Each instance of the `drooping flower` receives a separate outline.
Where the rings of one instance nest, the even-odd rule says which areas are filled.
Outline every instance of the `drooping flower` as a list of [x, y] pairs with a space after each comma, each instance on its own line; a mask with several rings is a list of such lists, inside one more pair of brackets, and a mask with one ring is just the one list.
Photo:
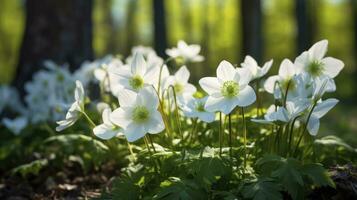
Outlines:
[[200, 55], [199, 54], [199, 53], [201, 49], [200, 45], [194, 44], [189, 45], [185, 42], [181, 40], [179, 40], [177, 44], [177, 47], [171, 48], [173, 49], [168, 49], [166, 50], [166, 54], [173, 58], [181, 58], [185, 60], [183, 61], [190, 62], [200, 62], [204, 60], [204, 57]]
[[165, 127], [160, 113], [158, 112], [159, 100], [153, 88], [151, 87], [147, 87], [136, 93], [132, 91], [124, 89], [120, 91], [118, 96], [120, 105], [120, 107], [113, 111], [110, 117], [110, 121], [118, 126], [122, 127], [124, 134], [129, 142], [135, 141], [143, 137], [148, 133], [151, 134], [155, 134], [159, 133], [164, 130]]
[[293, 78], [296, 73], [296, 70], [294, 64], [288, 59], [284, 59], [281, 64], [279, 70], [278, 75], [271, 76], [265, 81], [264, 85], [264, 89], [269, 93], [273, 94], [277, 98], [281, 98], [282, 94], [283, 93], [288, 89], [289, 91], [294, 90], [297, 84]]
[[233, 66], [233, 65], [226, 61], [222, 61], [219, 65], [217, 69], [217, 77], [207, 77], [200, 79], [199, 83], [202, 88], [209, 96], [205, 105], [205, 109], [210, 112], [220, 111], [225, 114], [229, 114], [236, 106], [245, 107], [251, 104], [256, 100], [256, 96], [252, 87], [248, 85], [248, 84], [251, 79], [251, 72], [247, 69], [241, 68], [237, 71]]
[[21, 116], [14, 119], [5, 118], [2, 120], [2, 124], [12, 132], [16, 135], [17, 135], [27, 126], [28, 122], [27, 118], [22, 116]]
[[141, 54], [137, 53], [138, 54], [135, 54], [130, 66], [124, 66], [119, 69], [115, 74], [119, 76], [119, 82], [124, 88], [132, 90], [137, 92], [144, 88], [144, 87], [152, 85], [157, 83], [157, 79], [156, 77], [158, 68], [155, 70], [148, 70], [148, 67], [146, 62], [144, 58]]
[[189, 77], [190, 77], [190, 73], [187, 68], [186, 66], [182, 66], [173, 76], [169, 76], [166, 80], [164, 84], [165, 86], [163, 87], [168, 88], [172, 85], [175, 91], [177, 100], [179, 104], [183, 104], [186, 98], [187, 98], [193, 95], [196, 91], [196, 87], [192, 84], [188, 83]]
[[[319, 129], [320, 123], [320, 119], [339, 102], [338, 100], [333, 98], [330, 98], [323, 101], [319, 101], [316, 105], [312, 112], [309, 120], [307, 125], [307, 129], [310, 134], [310, 135], [315, 136], [317, 135]], [[308, 118], [308, 116], [305, 116], [305, 118]]]
[[246, 56], [243, 63], [241, 63], [241, 65], [244, 69], [245, 68], [249, 69], [252, 74], [252, 80], [260, 78], [267, 74], [267, 73], [270, 69], [273, 63], [273, 60], [267, 61], [269, 62], [264, 63], [263, 67], [259, 67], [255, 59], [248, 55], [249, 56]]
[[299, 56], [295, 59], [295, 64], [300, 71], [306, 72], [311, 76], [314, 78], [316, 77], [323, 76], [327, 76], [331, 78], [332, 78], [336, 77], [343, 68], [345, 64], [341, 61], [335, 58], [331, 57], [324, 57], [327, 51], [328, 46], [328, 42], [327, 40], [323, 40], [314, 44], [309, 50], [304, 52]]
[[111, 109], [109, 108], [105, 108], [102, 114], [102, 117], [103, 123], [95, 127], [93, 130], [94, 135], [95, 135], [100, 138], [106, 140], [113, 138], [113, 137], [123, 135], [122, 130], [122, 129], [117, 126], [114, 125], [110, 120]]
[[191, 97], [187, 102], [183, 108], [183, 112], [185, 116], [192, 118], [198, 118], [203, 121], [209, 123], [215, 120], [215, 113], [205, 111], [205, 105], [208, 98], [208, 97], [199, 98], [195, 98]]
[[74, 94], [75, 94], [75, 102], [73, 103], [72, 104], [69, 109], [64, 120], [58, 121], [57, 124], [60, 125], [56, 127], [56, 131], [61, 131], [71, 126], [77, 121], [80, 116], [83, 111], [84, 113], [85, 96], [84, 89], [82, 84], [80, 81], [76, 81], [76, 86]]

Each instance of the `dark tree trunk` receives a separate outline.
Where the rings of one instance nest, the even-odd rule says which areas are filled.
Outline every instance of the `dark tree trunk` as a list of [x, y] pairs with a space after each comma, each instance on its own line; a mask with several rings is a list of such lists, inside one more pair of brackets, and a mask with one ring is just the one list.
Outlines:
[[242, 56], [249, 55], [253, 56], [258, 62], [262, 61], [263, 44], [262, 29], [262, 15], [261, 0], [241, 0], [241, 4], [242, 26]]
[[311, 12], [312, 7], [311, 7], [309, 12], [308, 5], [308, 0], [295, 0], [295, 12], [297, 28], [297, 53], [299, 54], [304, 51], [306, 50], [312, 45], [313, 41], [313, 18]]
[[[357, 77], [357, 0], [350, 0], [350, 4], [352, 16], [352, 20], [353, 38], [353, 45], [354, 69], [353, 77], [354, 77]], [[357, 92], [355, 92], [354, 95], [354, 99], [357, 99]], [[357, 84], [357, 82], [356, 78], [354, 79], [356, 84]]]
[[165, 50], [167, 46], [166, 30], [165, 11], [164, 4], [164, 0], [153, 0], [153, 5], [154, 25], [154, 43], [155, 49], [160, 57], [165, 57]]
[[13, 84], [16, 86], [22, 96], [24, 93], [24, 83], [31, 80], [33, 74], [43, 67], [43, 61], [48, 60], [52, 60], [59, 64], [68, 63], [71, 70], [78, 68], [83, 61], [92, 59], [93, 55], [92, 46], [92, 0], [30, 0], [26, 0], [26, 25], [21, 48], [18, 66]]

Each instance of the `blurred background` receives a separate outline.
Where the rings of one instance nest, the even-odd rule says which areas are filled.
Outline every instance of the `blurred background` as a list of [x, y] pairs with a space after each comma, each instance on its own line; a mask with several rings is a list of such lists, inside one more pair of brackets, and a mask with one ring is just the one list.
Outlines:
[[200, 44], [205, 61], [190, 66], [191, 82], [195, 83], [202, 76], [213, 75], [219, 62], [224, 59], [234, 63], [241, 63], [247, 54], [252, 55], [260, 64], [272, 58], [274, 59], [273, 70], [269, 73], [276, 73], [280, 63], [285, 58], [293, 59], [303, 51], [309, 48], [313, 43], [322, 39], [329, 39], [328, 55], [343, 60], [346, 66], [336, 80], [338, 90], [330, 96], [340, 99], [341, 103], [325, 118], [320, 134], [335, 134], [343, 138], [351, 144], [357, 147], [357, 138], [355, 134], [357, 127], [357, 70], [357, 0], [60, 0], [0, 0], [0, 84], [12, 84], [22, 91], [24, 82], [30, 80], [34, 72], [42, 67], [43, 60], [50, 59], [60, 64], [68, 63], [73, 71], [84, 61], [102, 57], [108, 54], [128, 56], [132, 47], [138, 45], [153, 46], [160, 56], [165, 57], [164, 50], [169, 47], [175, 46], [178, 40], [182, 39], [189, 43]]

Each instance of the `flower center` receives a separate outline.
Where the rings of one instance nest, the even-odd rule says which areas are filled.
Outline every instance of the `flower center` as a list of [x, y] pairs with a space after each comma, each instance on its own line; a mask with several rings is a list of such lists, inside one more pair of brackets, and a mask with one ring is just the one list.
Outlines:
[[182, 93], [184, 88], [182, 84], [179, 83], [175, 83], [174, 85], [174, 89], [177, 94], [178, 94]]
[[133, 121], [137, 123], [141, 123], [146, 122], [149, 118], [149, 112], [146, 107], [142, 106], [140, 106], [136, 107], [133, 111], [133, 116], [132, 114]]
[[225, 82], [224, 82], [222, 87], [221, 89], [221, 93], [224, 97], [231, 98], [237, 96], [239, 92], [239, 87], [238, 83], [237, 83], [233, 81], [227, 81]]
[[318, 61], [314, 61], [312, 62], [308, 65], [307, 70], [309, 74], [315, 77], [321, 75], [323, 68], [323, 63], [322, 63]]
[[199, 101], [196, 105], [195, 109], [199, 112], [205, 112], [204, 105], [204, 103], [200, 102]]
[[144, 82], [142, 78], [138, 75], [133, 76], [129, 81], [129, 84], [133, 89], [138, 90], [142, 88], [143, 88], [144, 84]]

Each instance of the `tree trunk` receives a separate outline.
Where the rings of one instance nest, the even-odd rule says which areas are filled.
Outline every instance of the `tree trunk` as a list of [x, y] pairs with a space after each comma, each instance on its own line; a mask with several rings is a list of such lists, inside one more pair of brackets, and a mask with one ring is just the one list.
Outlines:
[[154, 43], [155, 49], [160, 57], [165, 57], [165, 50], [167, 46], [166, 30], [165, 13], [164, 4], [164, 0], [154, 0], [153, 3], [154, 24]]
[[262, 62], [263, 43], [262, 30], [262, 19], [261, 0], [241, 0], [242, 27], [242, 56], [249, 55], [255, 58], [258, 62]]
[[68, 63], [71, 70], [78, 68], [83, 61], [92, 59], [93, 55], [92, 46], [92, 0], [48, 0], [44, 1], [40, 0], [26, 0], [26, 25], [22, 43], [18, 65], [15, 78], [13, 83], [19, 91], [21, 95], [24, 95], [24, 83], [32, 79], [32, 75], [43, 67], [43, 61], [48, 60], [52, 60], [59, 64]]
[[309, 13], [308, 5], [308, 1], [306, 0], [295, 0], [295, 12], [297, 28], [297, 54], [299, 54], [302, 52], [306, 50], [312, 45], [313, 41], [313, 22], [311, 14], [311, 8]]

